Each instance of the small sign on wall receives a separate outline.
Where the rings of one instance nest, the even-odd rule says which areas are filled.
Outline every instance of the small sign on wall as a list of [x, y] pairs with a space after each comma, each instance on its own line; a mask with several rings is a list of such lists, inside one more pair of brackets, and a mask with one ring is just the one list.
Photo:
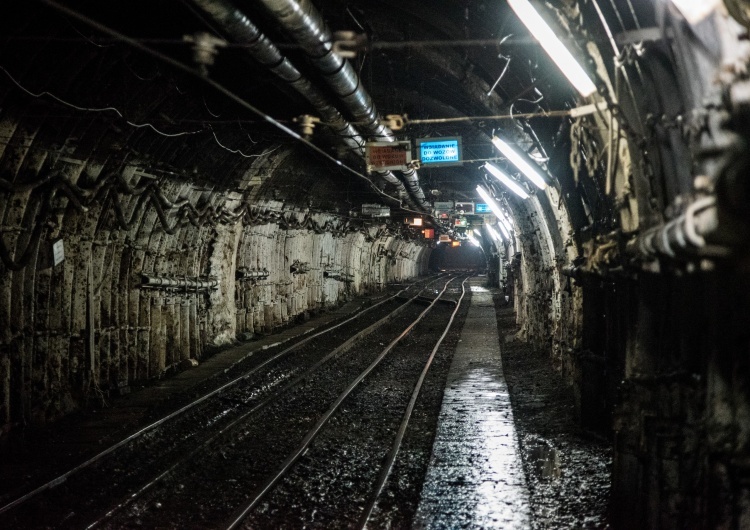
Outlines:
[[400, 142], [367, 142], [365, 145], [365, 158], [368, 171], [381, 170], [395, 170], [406, 171], [411, 161], [411, 145], [409, 141], [402, 141]]
[[64, 251], [64, 244], [62, 239], [59, 239], [54, 242], [52, 246], [53, 254], [53, 266], [56, 266], [63, 262], [65, 258]]
[[390, 217], [390, 207], [376, 204], [363, 204], [361, 208], [362, 214], [365, 215], [375, 217]]

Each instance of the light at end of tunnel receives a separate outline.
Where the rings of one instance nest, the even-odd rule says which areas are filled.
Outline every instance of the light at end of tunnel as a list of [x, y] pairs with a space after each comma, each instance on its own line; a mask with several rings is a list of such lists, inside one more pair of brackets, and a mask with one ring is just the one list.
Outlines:
[[503, 140], [495, 136], [492, 138], [492, 142], [501, 152], [508, 159], [536, 186], [541, 190], [545, 189], [547, 185], [544, 179], [537, 168], [536, 168], [519, 153]]
[[[500, 181], [503, 185], [522, 199], [526, 199], [529, 198], [529, 194], [517, 183], [497, 167], [487, 162], [486, 162], [484, 166], [486, 170]], [[500, 213], [495, 212], [498, 217], [500, 217]]]
[[508, 3], [522, 22], [575, 88], [584, 97], [588, 97], [596, 91], [596, 87], [589, 76], [575, 59], [571, 53], [554, 33], [550, 26], [543, 19], [528, 0], [508, 0]]

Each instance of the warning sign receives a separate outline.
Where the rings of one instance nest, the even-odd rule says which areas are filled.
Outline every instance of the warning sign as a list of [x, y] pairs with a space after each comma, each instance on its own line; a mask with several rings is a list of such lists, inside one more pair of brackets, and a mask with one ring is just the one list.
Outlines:
[[369, 142], [365, 144], [366, 153], [366, 162], [368, 171], [379, 170], [399, 170], [403, 171], [407, 169], [411, 160], [411, 145], [409, 141], [403, 142]]

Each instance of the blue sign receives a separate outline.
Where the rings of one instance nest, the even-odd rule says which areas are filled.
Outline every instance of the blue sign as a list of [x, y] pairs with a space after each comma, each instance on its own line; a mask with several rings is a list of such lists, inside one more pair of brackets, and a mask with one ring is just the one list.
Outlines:
[[491, 211], [488, 204], [482, 203], [476, 203], [475, 206], [475, 213], [478, 214], [491, 213]]
[[421, 164], [427, 166], [456, 165], [460, 165], [462, 160], [461, 137], [447, 137], [445, 138], [427, 138], [417, 139], [417, 147]]

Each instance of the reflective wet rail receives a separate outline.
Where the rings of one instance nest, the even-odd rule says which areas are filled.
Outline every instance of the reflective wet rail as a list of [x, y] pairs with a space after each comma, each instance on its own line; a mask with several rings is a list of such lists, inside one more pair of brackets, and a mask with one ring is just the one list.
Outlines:
[[[243, 374], [204, 393], [178, 409], [145, 426], [49, 481], [3, 504], [0, 513], [0, 523], [6, 527], [44, 527], [69, 528], [119, 527], [130, 524], [148, 526], [148, 514], [156, 510], [156, 525], [164, 524], [165, 491], [185, 492], [187, 486], [179, 481], [184, 468], [189, 468], [189, 474], [208, 477], [206, 469], [216, 457], [225, 462], [231, 461], [225, 442], [233, 449], [232, 435], [241, 438], [264, 422], [257, 415], [287, 399], [286, 394], [294, 394], [295, 388], [318, 379], [316, 372], [339, 357], [359, 341], [390, 323], [397, 316], [405, 320], [423, 309], [412, 303], [424, 297], [424, 289], [404, 289], [348, 319], [308, 337], [280, 351], [264, 351]], [[245, 498], [230, 500], [223, 495], [216, 510], [224, 515]], [[241, 450], [257, 456], [260, 448], [243, 446]], [[332, 348], [320, 338], [324, 336], [339, 343]], [[194, 526], [198, 520], [189, 518], [186, 526]], [[216, 489], [213, 479], [208, 478], [209, 489]]]
[[[277, 471], [264, 482], [226, 525], [227, 529], [267, 527], [282, 524], [301, 524], [318, 513], [317, 525], [365, 527], [392, 470], [423, 383], [437, 351], [453, 323], [464, 296], [464, 284], [449, 318], [438, 320], [442, 333], [435, 335], [435, 326], [417, 329], [418, 325], [433, 309], [449, 286], [450, 281], [426, 309], [386, 346], [379, 351], [373, 361], [352, 380], [283, 462]], [[412, 351], [402, 342], [412, 332], [430, 336], [435, 343], [431, 349]], [[312, 488], [308, 476], [322, 477], [330, 494], [320, 497], [321, 487]], [[267, 496], [271, 498], [259, 515], [252, 513]], [[333, 469], [349, 474], [348, 478], [333, 477], [327, 471]], [[404, 373], [414, 374], [416, 380], [412, 385], [404, 384]], [[338, 424], [324, 430], [335, 418]], [[277, 485], [285, 491], [276, 492]]]

